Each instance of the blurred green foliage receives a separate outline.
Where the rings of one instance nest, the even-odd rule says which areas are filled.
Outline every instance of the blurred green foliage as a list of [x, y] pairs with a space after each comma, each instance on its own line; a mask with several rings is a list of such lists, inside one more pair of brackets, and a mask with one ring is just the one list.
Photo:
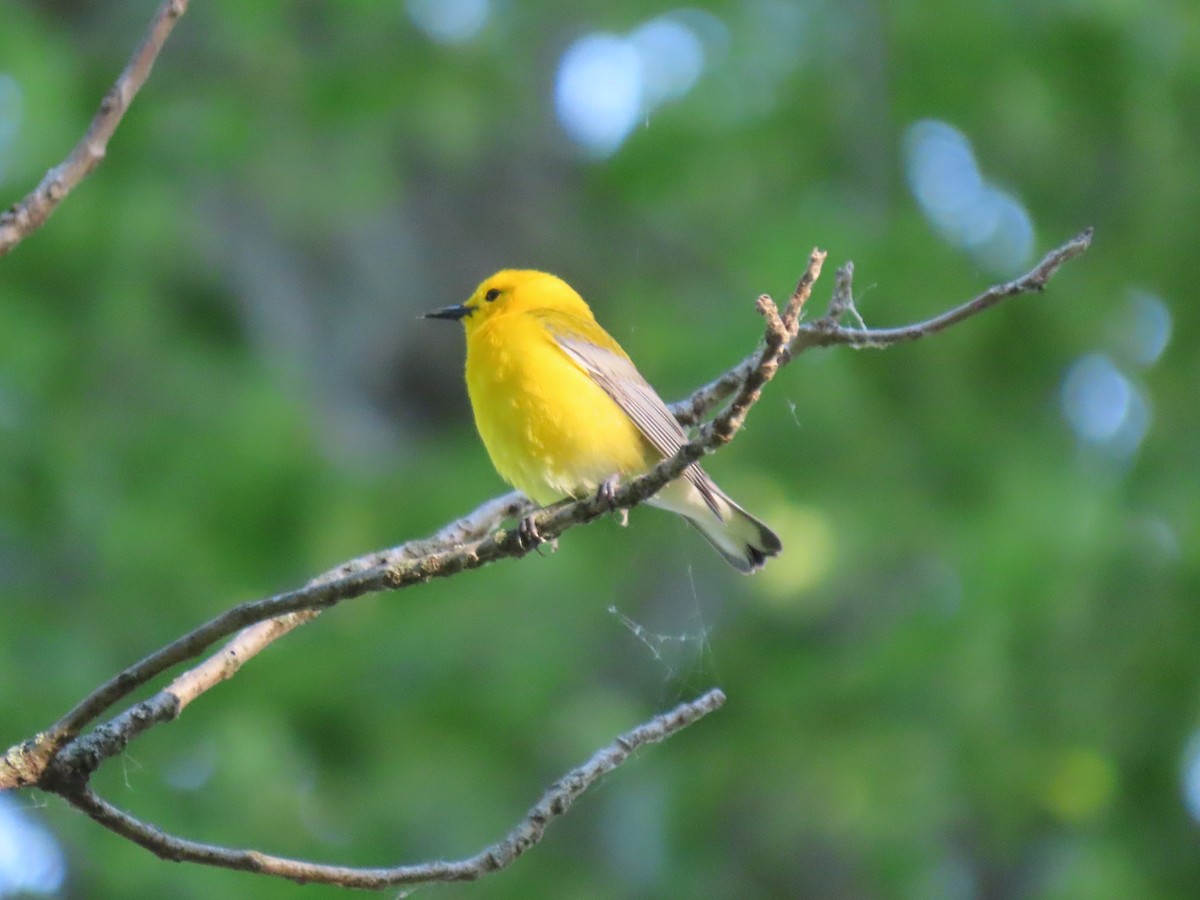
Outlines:
[[[195, 0], [95, 173], [0, 270], [0, 744], [32, 735], [110, 674], [234, 603], [295, 586], [344, 559], [426, 533], [503, 490], [470, 426], [458, 330], [415, 315], [458, 300], [502, 264], [548, 268], [576, 285], [666, 398], [680, 397], [748, 352], [760, 334], [753, 297], [787, 294], [814, 243], [832, 251], [821, 303], [836, 262], [854, 259], [860, 310], [872, 326], [912, 322], [968, 297], [994, 279], [931, 228], [904, 179], [903, 134], [918, 119], [944, 120], [970, 139], [981, 170], [1029, 210], [1038, 253], [1092, 224], [1097, 242], [1040, 296], [1020, 299], [928, 341], [884, 352], [810, 352], [780, 374], [737, 441], [708, 466], [725, 488], [779, 529], [787, 552], [760, 577], [740, 579], [671, 516], [637, 509], [625, 531], [606, 521], [568, 534], [558, 552], [343, 606], [279, 644], [104, 770], [96, 781], [114, 802], [188, 837], [364, 866], [468, 855], [503, 834], [553, 779], [625, 728], [714, 683], [730, 694], [726, 709], [610, 776], [514, 868], [477, 885], [436, 888], [449, 897], [1173, 898], [1195, 896], [1200, 785], [1200, 574], [1196, 537], [1200, 504], [1195, 230], [1200, 200], [1200, 7], [1171, 2], [832, 4], [750, 0], [706, 5], [727, 41], [686, 96], [653, 111], [607, 159], [588, 159], [561, 131], [553, 102], [557, 62], [575, 39], [597, 30], [624, 33], [670, 6], [496, 2], [471, 40], [442, 45], [416, 27], [405, 4]], [[0, 152], [0, 190], [15, 201], [77, 140], [152, 12], [153, 2], [16, 2], [0, 4], [0, 73], [20, 90]], [[299, 897], [300, 888], [243, 874], [169, 865], [96, 827], [58, 801], [21, 793], [22, 817], [51, 829], [67, 855], [63, 897]], [[1143, 439], [1128, 446], [1078, 437], [1063, 414], [1068, 372], [1097, 353], [1150, 417]], [[1146, 294], [1170, 312], [1170, 343], [1153, 365], [1133, 361], [1131, 305]]]

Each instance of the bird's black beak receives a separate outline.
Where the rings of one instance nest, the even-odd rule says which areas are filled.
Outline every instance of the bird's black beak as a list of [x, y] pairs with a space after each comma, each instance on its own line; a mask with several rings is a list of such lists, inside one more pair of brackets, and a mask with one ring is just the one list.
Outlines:
[[458, 320], [470, 315], [473, 310], [465, 305], [461, 304], [459, 305], [449, 306], [424, 313], [423, 318], [430, 319], [437, 319]]

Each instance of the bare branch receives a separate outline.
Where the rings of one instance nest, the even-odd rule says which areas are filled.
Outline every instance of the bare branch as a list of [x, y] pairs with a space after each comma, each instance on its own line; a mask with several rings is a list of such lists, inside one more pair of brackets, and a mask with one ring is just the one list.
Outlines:
[[[488, 502], [429, 538], [351, 560], [315, 579], [303, 588], [234, 607], [119, 674], [87, 697], [50, 729], [9, 749], [0, 761], [0, 790], [46, 781], [67, 785], [85, 780], [104, 760], [123, 750], [130, 740], [154, 725], [174, 718], [193, 699], [230, 676], [273, 641], [337, 603], [367, 593], [400, 588], [530, 552], [515, 529], [493, 530], [505, 519], [521, 516], [533, 506], [520, 493], [511, 493]], [[993, 288], [951, 311], [930, 321], [898, 329], [870, 330], [845, 328], [838, 320], [853, 307], [850, 264], [840, 269], [829, 312], [811, 325], [798, 322], [825, 255], [815, 251], [782, 316], [768, 296], [756, 303], [768, 322], [763, 346], [733, 369], [674, 407], [681, 420], [687, 422], [738, 391], [729, 407], [674, 456], [618, 488], [611, 502], [597, 497], [562, 502], [534, 514], [538, 533], [551, 541], [571, 527], [641, 503], [695, 461], [732, 439], [765, 384], [780, 366], [810, 347], [844, 343], [856, 346], [882, 346], [935, 333], [1012, 296], [1041, 289], [1063, 263], [1087, 250], [1092, 233], [1087, 231], [1048, 254], [1037, 267], [1017, 280]], [[177, 664], [195, 656], [240, 629], [246, 629], [210, 659], [182, 675], [153, 697], [134, 706], [85, 737], [78, 737], [81, 729], [129, 692]]]
[[145, 35], [122, 72], [101, 102], [100, 106], [84, 136], [62, 163], [49, 170], [33, 191], [0, 215], [0, 256], [6, 255], [27, 236], [43, 225], [59, 204], [104, 159], [108, 143], [133, 99], [147, 78], [158, 54], [178, 19], [186, 12], [189, 0], [165, 0], [158, 8]]
[[460, 861], [438, 861], [385, 868], [357, 868], [321, 864], [270, 855], [255, 850], [235, 849], [196, 842], [173, 836], [132, 816], [100, 797], [86, 784], [63, 793], [66, 799], [100, 824], [167, 860], [190, 862], [281, 877], [301, 883], [318, 883], [365, 889], [412, 887], [428, 883], [471, 881], [507, 867], [542, 839], [547, 827], [566, 812], [589, 787], [624, 763], [639, 748], [663, 741], [724, 705], [725, 694], [714, 688], [696, 699], [682, 704], [621, 735], [552, 785], [514, 828], [503, 839]]
[[[838, 300], [841, 295], [835, 293], [835, 302], [826, 316], [802, 327], [792, 349], [795, 354], [811, 347], [842, 345], [880, 349], [929, 336], [976, 315], [1011, 297], [1042, 291], [1048, 282], [1064, 263], [1082, 254], [1090, 247], [1094, 230], [1089, 228], [1047, 254], [1033, 269], [1016, 279], [993, 287], [955, 308], [925, 321], [901, 327], [884, 329], [844, 328], [839, 321], [842, 312], [854, 309], [852, 298]], [[846, 276], [846, 291], [849, 296], [849, 272]]]
[[[53, 744], [55, 750], [76, 736], [82, 727], [131, 691], [170, 668], [201, 653], [218, 640], [253, 625], [254, 634], [240, 634], [215, 657], [181, 676], [165, 689], [179, 704], [173, 708], [166, 698], [152, 698], [137, 715], [144, 720], [152, 707], [164, 718], [174, 718], [194, 697], [235, 673], [249, 659], [279, 637], [319, 615], [320, 610], [339, 601], [386, 588], [387, 569], [397, 563], [478, 541], [505, 519], [525, 514], [534, 505], [521, 494], [515, 491], [485, 503], [467, 515], [443, 527], [432, 537], [353, 559], [311, 580], [303, 589], [256, 602], [238, 605], [156, 652], [97, 688], [39, 738]], [[307, 597], [304, 603], [284, 608], [290, 598]], [[287, 615], [287, 623], [262, 621], [278, 615]], [[7, 786], [3, 768], [0, 764], [0, 790]]]
[[[833, 299], [825, 316], [801, 326], [783, 362], [788, 361], [808, 349], [838, 345], [847, 345], [858, 348], [882, 348], [932, 335], [982, 312], [1009, 298], [1042, 290], [1062, 265], [1086, 252], [1092, 242], [1093, 230], [1089, 228], [1050, 252], [1027, 273], [1009, 282], [995, 286], [959, 306], [929, 320], [901, 327], [885, 329], [849, 328], [839, 324], [843, 315], [849, 311], [857, 318], [850, 286], [854, 266], [849, 262], [838, 272]], [[692, 393], [689, 397], [669, 406], [677, 419], [685, 426], [696, 424], [733, 393], [749, 374], [755, 364], [756, 354], [751, 354], [725, 373]]]

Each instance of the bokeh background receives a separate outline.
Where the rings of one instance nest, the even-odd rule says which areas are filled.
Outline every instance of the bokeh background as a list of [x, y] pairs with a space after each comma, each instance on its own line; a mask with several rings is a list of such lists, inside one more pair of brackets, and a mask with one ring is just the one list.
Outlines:
[[[1096, 244], [1038, 296], [1022, 298], [927, 341], [885, 351], [809, 352], [779, 375], [736, 442], [708, 465], [721, 484], [780, 531], [788, 552], [756, 578], [738, 578], [682, 523], [653, 509], [570, 532], [558, 552], [343, 606], [282, 642], [105, 768], [96, 782], [114, 802], [188, 837], [364, 866], [468, 855], [506, 832], [551, 781], [620, 731], [714, 684], [728, 692], [728, 707], [606, 779], [513, 868], [476, 885], [424, 889], [439, 897], [1194, 898], [1200, 879], [1200, 618], [1197, 516], [1200, 157], [1200, 5], [1168, 2], [732, 2], [690, 5], [493, 0], [253, 3], [194, 0], [95, 174], [0, 267], [0, 745], [31, 735], [114, 672], [232, 604], [295, 586], [347, 558], [429, 532], [503, 490], [472, 430], [458, 328], [416, 314], [463, 299], [495, 267], [546, 267], [573, 282], [668, 400], [681, 397], [746, 354], [761, 335], [753, 297], [787, 295], [814, 244], [832, 254], [813, 303], [826, 303], [835, 264], [854, 259], [859, 308], [871, 326], [925, 318], [1030, 265], [1042, 252], [1094, 224]], [[0, 191], [6, 204], [21, 197], [76, 141], [153, 13], [152, 0], [10, 0], [0, 6]], [[0, 796], [0, 896], [334, 898], [343, 892], [165, 863], [101, 830], [57, 799], [29, 792]]]

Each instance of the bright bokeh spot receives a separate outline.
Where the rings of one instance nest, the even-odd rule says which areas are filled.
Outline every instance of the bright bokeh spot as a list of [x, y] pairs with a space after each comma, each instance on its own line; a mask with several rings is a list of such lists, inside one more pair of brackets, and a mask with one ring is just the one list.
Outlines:
[[1049, 766], [1042, 798], [1046, 808], [1063, 821], [1081, 823], [1095, 818], [1112, 799], [1116, 783], [1115, 769], [1111, 761], [1093, 750], [1080, 748], [1064, 752]]
[[704, 67], [705, 56], [702, 41], [691, 28], [670, 16], [664, 16], [650, 21], [636, 29], [630, 36], [630, 42], [638, 53], [643, 73], [644, 104], [651, 109], [663, 102], [679, 99], [688, 93], [699, 79]]
[[978, 233], [964, 240], [964, 245], [980, 265], [991, 271], [1006, 274], [1015, 273], [1025, 265], [1032, 256], [1034, 243], [1033, 224], [1025, 208], [1016, 198], [999, 189], [988, 187], [981, 193], [975, 211], [974, 225], [978, 228]]
[[1161, 298], [1147, 292], [1135, 291], [1131, 295], [1127, 323], [1123, 329], [1127, 351], [1133, 362], [1140, 366], [1147, 367], [1157, 362], [1165, 350], [1170, 338], [1172, 329], [1172, 317], [1169, 309]]
[[489, 0], [406, 0], [407, 11], [414, 24], [431, 39], [439, 43], [450, 45], [464, 43], [475, 37], [487, 22], [489, 11]]
[[29, 894], [52, 894], [59, 892], [65, 877], [66, 862], [60, 846], [48, 830], [31, 820], [8, 798], [0, 795], [0, 898]]
[[704, 70], [706, 54], [704, 40], [693, 24], [711, 26], [711, 19], [685, 10], [657, 17], [637, 27], [627, 36], [597, 32], [578, 39], [566, 50], [560, 62], [555, 87], [555, 105], [559, 121], [568, 136], [593, 158], [604, 158], [617, 151], [639, 123], [648, 123], [648, 116], [661, 104], [682, 98], [694, 87]]
[[812, 608], [811, 590], [822, 582], [832, 569], [835, 550], [834, 530], [828, 518], [817, 509], [792, 505], [779, 505], [762, 511], [764, 518], [779, 535], [786, 550], [756, 575], [756, 582], [770, 599], [781, 606]]
[[583, 37], [569, 47], [561, 60], [556, 82], [555, 103], [560, 122], [569, 136], [591, 154], [600, 157], [608, 156], [620, 146], [635, 126], [641, 114], [643, 91], [643, 76], [640, 56], [631, 42], [617, 35], [598, 33]]
[[1065, 418], [1078, 437], [1086, 442], [1105, 445], [1121, 456], [1131, 455], [1140, 444], [1149, 426], [1149, 407], [1141, 392], [1104, 354], [1090, 354], [1077, 361], [1067, 372], [1061, 390], [1061, 403]]
[[1107, 357], [1096, 353], [1078, 360], [1068, 372], [1063, 384], [1062, 399], [1064, 414], [1076, 434], [1088, 441], [1101, 442], [1110, 440], [1115, 436], [1128, 415], [1133, 391], [1132, 386]]
[[9, 158], [9, 150], [19, 130], [22, 112], [22, 92], [16, 80], [7, 74], [0, 73], [0, 183], [4, 180], [7, 174]]
[[1200, 823], [1200, 730], [1192, 735], [1189, 741], [1184, 756], [1182, 779], [1182, 788], [1185, 805], [1193, 820]]
[[961, 132], [946, 123], [932, 120], [922, 120], [912, 125], [904, 137], [904, 146], [908, 181], [912, 192], [925, 213], [938, 228], [956, 232], [969, 232], [971, 224], [971, 209], [984, 185], [968, 140]]
[[707, 68], [724, 63], [729, 56], [732, 39], [728, 26], [719, 18], [710, 12], [693, 8], [681, 8], [666, 14], [661, 18], [680, 24], [693, 34], [699, 42], [703, 53], [702, 61]]
[[1026, 263], [1032, 254], [1034, 237], [1032, 221], [1023, 205], [1010, 194], [987, 183], [978, 167], [970, 142], [962, 132], [947, 123], [935, 120], [920, 120], [909, 127], [903, 139], [906, 176], [910, 189], [926, 217], [946, 241], [968, 251], [977, 263], [994, 272], [1010, 275]]

